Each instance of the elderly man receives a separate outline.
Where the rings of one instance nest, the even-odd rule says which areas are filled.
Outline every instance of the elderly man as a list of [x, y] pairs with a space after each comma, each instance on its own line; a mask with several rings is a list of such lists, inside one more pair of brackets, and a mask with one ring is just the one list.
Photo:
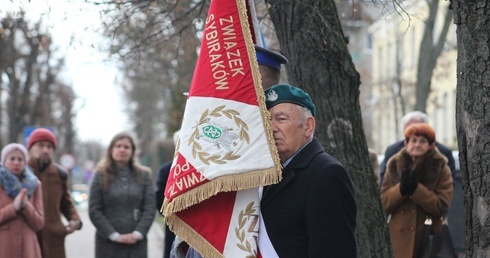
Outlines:
[[265, 91], [266, 104], [271, 116], [273, 135], [283, 168], [283, 179], [279, 184], [263, 187], [261, 203], [261, 220], [259, 234], [259, 249], [263, 257], [356, 257], [357, 251], [355, 233], [357, 208], [355, 198], [355, 191], [350, 177], [338, 160], [326, 153], [318, 140], [313, 137], [316, 124], [315, 118], [316, 108], [309, 95], [299, 88], [288, 85], [280, 84], [272, 87]]

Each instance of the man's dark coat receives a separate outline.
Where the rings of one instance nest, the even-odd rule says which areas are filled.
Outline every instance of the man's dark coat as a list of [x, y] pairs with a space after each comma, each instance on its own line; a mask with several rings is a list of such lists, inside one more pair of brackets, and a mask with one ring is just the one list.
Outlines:
[[264, 188], [261, 204], [261, 209], [268, 235], [279, 257], [334, 257], [339, 258], [346, 257], [350, 258], [356, 257], [357, 253], [355, 233], [357, 208], [355, 198], [355, 191], [351, 180], [345, 169], [336, 159], [325, 152], [319, 141], [315, 138], [300, 151], [283, 170], [283, 178], [281, 182]]

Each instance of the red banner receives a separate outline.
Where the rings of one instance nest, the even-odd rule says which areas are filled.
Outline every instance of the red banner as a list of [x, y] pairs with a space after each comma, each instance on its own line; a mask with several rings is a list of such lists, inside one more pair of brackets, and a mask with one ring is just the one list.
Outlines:
[[272, 135], [269, 116], [265, 106], [264, 96], [260, 81], [254, 46], [257, 28], [253, 18], [255, 8], [249, 8], [253, 1], [235, 0], [212, 0], [206, 21], [200, 51], [190, 89], [175, 155], [165, 192], [164, 214], [171, 229], [180, 237], [205, 257], [257, 257], [258, 251], [257, 247], [259, 206], [258, 187], [279, 182], [281, 176], [281, 167]]

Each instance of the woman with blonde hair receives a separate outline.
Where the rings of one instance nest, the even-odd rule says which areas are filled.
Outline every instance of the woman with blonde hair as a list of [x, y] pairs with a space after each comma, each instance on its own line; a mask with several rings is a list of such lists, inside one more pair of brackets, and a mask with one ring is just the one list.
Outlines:
[[147, 240], [146, 236], [152, 224], [155, 214], [155, 197], [150, 169], [137, 164], [135, 160], [136, 146], [134, 138], [126, 132], [122, 132], [113, 137], [104, 157], [99, 163], [90, 189], [89, 206], [89, 216], [96, 229], [95, 258], [112, 257], [147, 258]]
[[451, 172], [447, 164], [447, 160], [438, 150], [435, 146], [435, 132], [428, 124], [417, 123], [411, 125], [405, 129], [405, 147], [389, 159], [386, 174], [381, 187], [381, 200], [386, 212], [389, 216], [389, 228], [396, 258], [410, 258], [417, 257], [417, 252], [419, 248], [425, 221], [428, 216], [432, 218], [432, 231], [436, 234], [440, 233], [442, 228], [441, 217], [445, 216], [449, 208], [452, 196], [453, 188]]

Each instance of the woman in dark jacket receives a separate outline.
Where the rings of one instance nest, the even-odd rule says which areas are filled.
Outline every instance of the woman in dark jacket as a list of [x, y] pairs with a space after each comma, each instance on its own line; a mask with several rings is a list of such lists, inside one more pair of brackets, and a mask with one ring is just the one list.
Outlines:
[[133, 138], [127, 133], [122, 132], [114, 136], [105, 155], [98, 165], [96, 173], [91, 186], [89, 202], [89, 216], [96, 229], [95, 258], [115, 257], [124, 258], [147, 258], [147, 233], [152, 224], [155, 214], [155, 197], [150, 169], [136, 164], [135, 159], [136, 144]]
[[386, 212], [389, 216], [389, 224], [392, 241], [396, 258], [409, 258], [416, 257], [422, 234], [425, 220], [428, 215], [432, 218], [432, 232], [439, 233], [441, 229], [441, 217], [447, 213], [452, 197], [453, 187], [450, 169], [447, 164], [447, 159], [435, 148], [435, 134], [432, 128], [427, 124], [419, 123], [410, 125], [405, 131], [405, 147], [392, 157], [388, 162], [387, 171], [381, 187], [381, 199]]

